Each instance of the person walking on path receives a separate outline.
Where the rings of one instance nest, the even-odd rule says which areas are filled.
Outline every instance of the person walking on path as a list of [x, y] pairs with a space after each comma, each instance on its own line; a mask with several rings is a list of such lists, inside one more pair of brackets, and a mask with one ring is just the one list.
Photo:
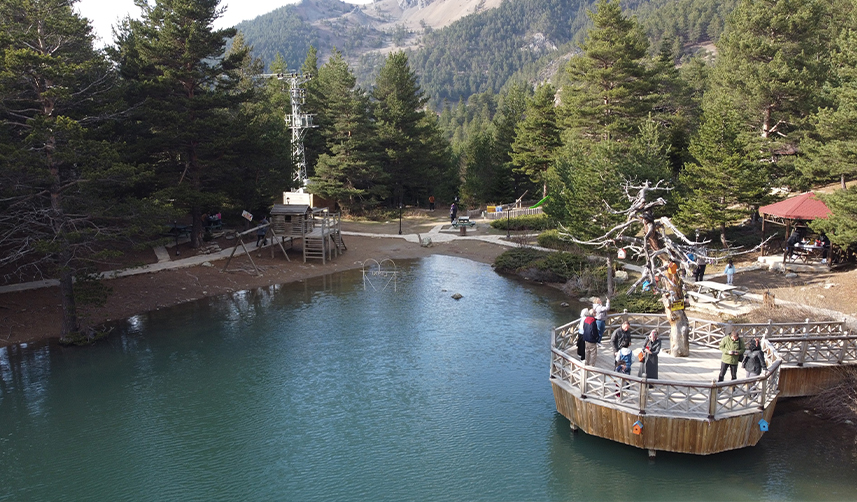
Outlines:
[[729, 259], [726, 266], [725, 271], [726, 276], [727, 280], [727, 285], [733, 285], [733, 280], [735, 272], [735, 267], [732, 259]]
[[697, 267], [694, 273], [694, 280], [698, 282], [704, 280], [704, 276], [706, 268], [705, 258], [697, 257]]
[[654, 328], [646, 338], [642, 351], [642, 363], [638, 374], [639, 378], [658, 379], [658, 355], [661, 349], [661, 341], [656, 330]]
[[457, 216], [457, 211], [458, 211], [457, 207], [455, 203], [452, 203], [450, 207], [450, 214], [451, 223], [452, 225], [455, 221]]
[[597, 345], [598, 335], [596, 321], [591, 310], [590, 310], [584, 320], [583, 325], [583, 332], [582, 337], [585, 344], [585, 363], [589, 366], [595, 366], [597, 361]]
[[429, 209], [430, 211], [434, 211], [435, 209], [435, 197], [432, 195], [430, 195], [428, 200], [429, 202]]
[[614, 354], [615, 358], [626, 341], [630, 346], [631, 334], [630, 325], [628, 321], [624, 321], [620, 327], [615, 329], [611, 335], [610, 341]]
[[263, 219], [259, 222], [259, 226], [257, 229], [256, 234], [257, 236], [256, 247], [259, 247], [261, 241], [263, 246], [267, 245], [267, 241], [266, 236], [268, 229], [268, 221], [267, 217], [263, 217]]
[[598, 334], [597, 343], [601, 343], [606, 325], [606, 317], [610, 307], [610, 299], [607, 297], [606, 305], [602, 305], [602, 301], [600, 297], [597, 297], [594, 301], [592, 309], [594, 317], [595, 317], [598, 330]]
[[731, 380], [737, 379], [737, 366], [745, 351], [745, 346], [743, 341], [739, 336], [738, 331], [733, 329], [732, 333], [723, 337], [719, 344], [719, 348], [722, 353], [721, 362], [721, 366], [717, 381], [722, 382], [728, 367], [731, 374]]
[[767, 366], [762, 351], [756, 338], [747, 343], [747, 350], [744, 355], [742, 367], [747, 371], [747, 378], [758, 376], [760, 376], [763, 370], [767, 370]]

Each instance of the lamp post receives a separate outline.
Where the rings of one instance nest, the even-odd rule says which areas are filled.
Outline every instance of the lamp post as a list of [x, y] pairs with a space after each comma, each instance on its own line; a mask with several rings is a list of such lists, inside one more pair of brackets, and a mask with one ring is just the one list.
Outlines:
[[510, 207], [506, 206], [507, 218], [507, 240], [510, 240]]
[[403, 205], [400, 201], [399, 208], [400, 212], [399, 217], [399, 230], [398, 234], [401, 235], [402, 235], [402, 213]]

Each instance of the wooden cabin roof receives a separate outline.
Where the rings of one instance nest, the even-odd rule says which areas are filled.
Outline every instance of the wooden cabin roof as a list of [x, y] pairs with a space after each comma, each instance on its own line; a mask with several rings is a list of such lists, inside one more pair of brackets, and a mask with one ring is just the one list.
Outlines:
[[289, 205], [279, 204], [275, 204], [270, 213], [272, 215], [283, 215], [287, 216], [294, 215], [305, 215], [312, 212], [312, 208], [308, 205], [304, 204], [293, 204]]

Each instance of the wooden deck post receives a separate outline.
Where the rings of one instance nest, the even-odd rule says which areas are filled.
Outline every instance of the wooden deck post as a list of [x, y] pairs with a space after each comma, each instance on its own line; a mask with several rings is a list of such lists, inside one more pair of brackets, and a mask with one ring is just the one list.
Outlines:
[[584, 366], [582, 370], [581, 389], [581, 399], [586, 399], [586, 387], [587, 381], [588, 371], [585, 366]]
[[715, 418], [717, 402], [717, 397], [719, 389], [716, 384], [712, 384], [710, 388], [709, 402], [708, 417], [709, 420], [713, 420]]
[[640, 415], [646, 415], [647, 399], [647, 395], [648, 387], [647, 380], [645, 377], [640, 384], [640, 387], [639, 396], [640, 394], [639, 412]]
[[797, 366], [803, 366], [805, 361], [806, 353], [808, 348], [809, 326], [810, 320], [807, 318], [805, 322], [804, 331], [803, 335], [804, 339], [801, 345], [801, 350], [798, 359]]
[[764, 411], [765, 407], [767, 390], [767, 385], [768, 379], [766, 378], [762, 380], [760, 399], [761, 399], [760, 406], [760, 411]]
[[[846, 350], [850, 341], [846, 338], [841, 341], [841, 347], [839, 353], [837, 357], [837, 363], [842, 365], [846, 354]], [[844, 335], [849, 337], [850, 331], [845, 331]]]

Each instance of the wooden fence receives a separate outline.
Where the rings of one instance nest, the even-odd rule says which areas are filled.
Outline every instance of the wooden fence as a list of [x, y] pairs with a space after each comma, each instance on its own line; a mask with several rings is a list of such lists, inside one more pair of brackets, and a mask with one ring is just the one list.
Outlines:
[[506, 211], [498, 212], [494, 211], [484, 213], [487, 220], [494, 220], [508, 218], [513, 218], [526, 215], [536, 215], [543, 214], [543, 209], [540, 207], [532, 209], [530, 208], [513, 209], [510, 211]]

